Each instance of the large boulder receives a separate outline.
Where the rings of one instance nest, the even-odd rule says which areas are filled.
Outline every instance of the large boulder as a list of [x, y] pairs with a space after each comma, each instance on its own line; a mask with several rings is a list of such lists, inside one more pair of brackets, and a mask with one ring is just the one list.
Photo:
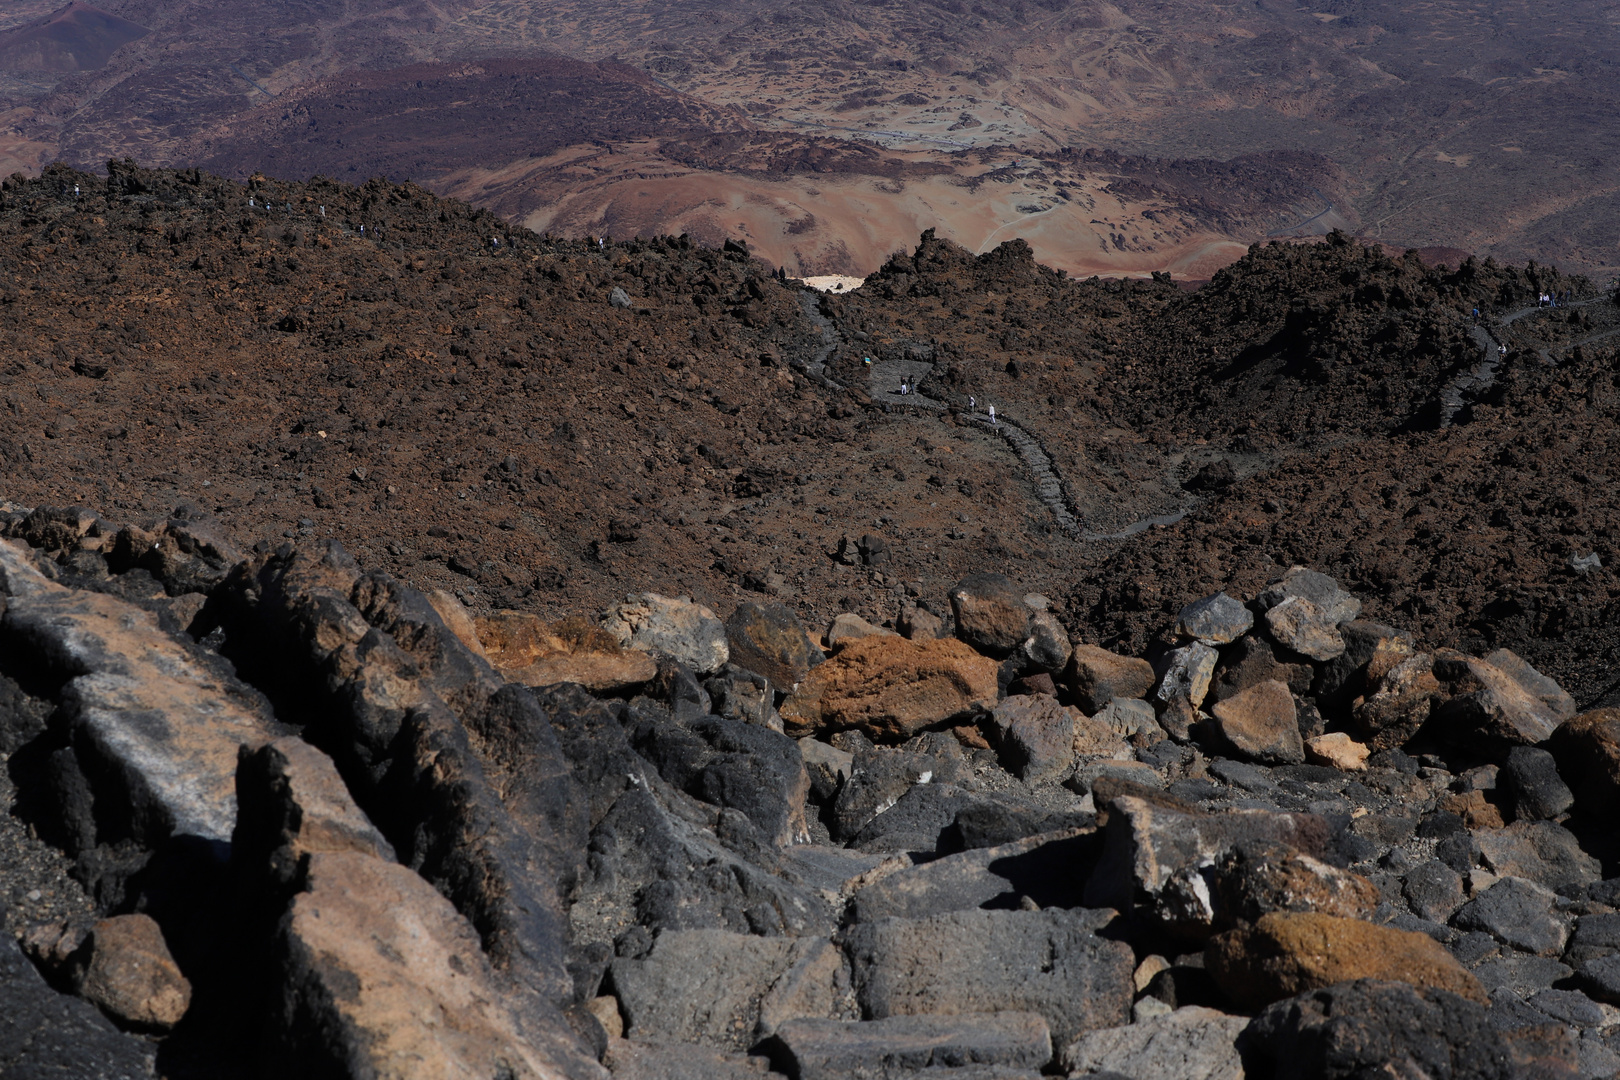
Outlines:
[[1374, 752], [1397, 748], [1415, 736], [1429, 719], [1435, 702], [1443, 699], [1439, 682], [1433, 674], [1433, 654], [1417, 653], [1399, 659], [1375, 681], [1368, 696], [1353, 711], [1352, 732]]
[[601, 613], [600, 624], [621, 646], [671, 658], [702, 676], [719, 670], [731, 658], [726, 628], [709, 608], [685, 598], [671, 598], [649, 592], [632, 595]]
[[1508, 754], [1499, 774], [1498, 784], [1511, 802], [1515, 818], [1519, 820], [1539, 820], [1556, 818], [1574, 806], [1574, 795], [1559, 774], [1554, 756], [1547, 751], [1536, 747], [1515, 747]]
[[617, 693], [650, 682], [657, 674], [657, 663], [646, 652], [624, 648], [612, 635], [582, 619], [568, 619], [551, 624], [528, 612], [500, 611], [473, 621], [482, 651], [503, 678], [535, 687], [574, 682], [595, 693]]
[[826, 662], [813, 670], [781, 705], [781, 715], [789, 733], [795, 736], [857, 727], [877, 739], [898, 740], [945, 721], [970, 714], [975, 708], [993, 708], [997, 698], [997, 664], [955, 639], [908, 640], [903, 638], [875, 637], [850, 642]]
[[1553, 735], [1549, 746], [1557, 761], [1559, 773], [1568, 783], [1581, 809], [1599, 820], [1613, 820], [1620, 815], [1620, 708], [1601, 708], [1581, 714], [1563, 723]]
[[1182, 700], [1195, 709], [1201, 705], [1208, 694], [1219, 653], [1213, 648], [1200, 641], [1169, 651], [1155, 667], [1159, 680], [1155, 696], [1160, 703], [1167, 706]]
[[1557, 910], [1558, 896], [1546, 887], [1518, 877], [1504, 877], [1479, 893], [1456, 913], [1453, 923], [1460, 929], [1482, 931], [1517, 950], [1541, 956], [1556, 957], [1562, 954], [1572, 928], [1572, 918]]
[[1303, 655], [1317, 661], [1330, 661], [1346, 652], [1345, 642], [1336, 625], [1329, 615], [1310, 600], [1299, 596], [1291, 596], [1265, 611], [1265, 622], [1271, 637], [1277, 644], [1294, 653]]
[[1351, 1080], [1379, 1076], [1450, 1078], [1454, 1080], [1518, 1080], [1520, 1074], [1488, 1010], [1478, 1001], [1437, 988], [1426, 988], [1399, 981], [1361, 979], [1314, 990], [1274, 1003], [1258, 1015], [1240, 1037], [1239, 1045], [1254, 1074], [1281, 1080]]
[[1080, 707], [1088, 713], [1095, 713], [1116, 699], [1143, 699], [1154, 686], [1156, 679], [1152, 665], [1140, 658], [1126, 657], [1095, 646], [1082, 644], [1075, 646], [1070, 662], [1064, 672], [1062, 680], [1074, 694]]
[[813, 667], [825, 660], [821, 650], [813, 644], [796, 614], [780, 603], [760, 604], [748, 602], [740, 604], [726, 623], [731, 662], [765, 676], [776, 687], [788, 692], [801, 681]]
[[1485, 1005], [1489, 1001], [1483, 986], [1444, 947], [1426, 934], [1404, 931], [1359, 920], [1308, 912], [1273, 912], [1212, 938], [1206, 950], [1206, 966], [1219, 987], [1236, 1005], [1254, 1010], [1294, 995], [1356, 979], [1395, 980], [1464, 996]]
[[267, 1056], [284, 1075], [406, 1076], [411, 1075], [503, 1075], [516, 1078], [604, 1078], [606, 1074], [583, 1050], [559, 1018], [545, 1028], [532, 1023], [521, 1006], [526, 997], [499, 981], [482, 950], [477, 933], [435, 889], [409, 868], [357, 852], [321, 852], [309, 856], [302, 891], [295, 897], [278, 934], [279, 994], [271, 1009], [272, 1046]]
[[1256, 604], [1267, 611], [1290, 599], [1302, 599], [1310, 602], [1319, 610], [1329, 626], [1336, 626], [1356, 619], [1361, 609], [1361, 603], [1328, 576], [1301, 566], [1294, 566], [1258, 594]]
[[1482, 659], [1507, 675], [1546, 706], [1552, 715], [1560, 721], [1567, 720], [1575, 716], [1578, 710], [1573, 697], [1560, 687], [1556, 681], [1540, 672], [1516, 654], [1507, 649], [1498, 649], [1485, 655]]
[[959, 911], [918, 920], [888, 919], [856, 925], [844, 935], [857, 997], [866, 1016], [876, 1019], [899, 1015], [952, 1014], [1009, 1010], [1035, 1012], [1044, 1018], [1056, 1043], [1065, 1044], [1087, 1031], [1128, 1022], [1133, 991], [1134, 956], [1127, 944], [1098, 937], [1095, 932], [1114, 917], [1110, 911], [1048, 909], [1040, 911]]
[[1002, 660], [1020, 647], [1029, 636], [1029, 621], [1033, 610], [1024, 602], [1024, 593], [1006, 576], [994, 573], [972, 575], [960, 581], [948, 591], [958, 638], [987, 656]]
[[1498, 876], [1514, 876], [1529, 879], [1554, 890], [1597, 883], [1602, 877], [1600, 861], [1581, 848], [1577, 837], [1558, 823], [1550, 821], [1516, 821], [1506, 827], [1477, 833], [1476, 840], [1484, 866]]

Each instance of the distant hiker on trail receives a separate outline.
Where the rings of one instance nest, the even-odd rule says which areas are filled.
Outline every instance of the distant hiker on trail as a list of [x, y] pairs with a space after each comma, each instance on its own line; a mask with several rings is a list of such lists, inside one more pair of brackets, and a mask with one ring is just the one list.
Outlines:
[[969, 403], [970, 401], [970, 413], [976, 412], [976, 401], [974, 397], [970, 395]]
[[1480, 310], [1475, 306], [1472, 311], [1472, 315], [1475, 325], [1478, 325], [1480, 320]]
[[988, 417], [993, 426], [997, 425], [996, 413], [993, 405], [988, 405]]
[[899, 391], [902, 396], [908, 395], [908, 386], [906, 382], [902, 382]]

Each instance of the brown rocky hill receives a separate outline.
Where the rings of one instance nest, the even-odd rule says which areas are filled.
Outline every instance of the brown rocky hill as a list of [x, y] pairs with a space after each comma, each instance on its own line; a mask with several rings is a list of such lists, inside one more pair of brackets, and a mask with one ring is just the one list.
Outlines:
[[[1191, 3], [826, 4], [810, 8], [620, 0], [610, 3], [371, 4], [345, 12], [275, 0], [249, 8], [207, 0], [170, 4], [123, 0], [102, 5], [110, 15], [150, 30], [87, 71], [0, 70], [0, 174], [60, 161], [88, 168], [114, 156], [188, 168], [204, 158], [241, 179], [264, 167], [301, 181], [318, 161], [327, 173], [360, 180], [371, 167], [495, 209], [511, 221], [559, 234], [742, 236], [774, 263], [800, 271], [868, 272], [927, 227], [979, 253], [1015, 236], [1032, 243], [1041, 261], [1087, 275], [1165, 271], [1204, 280], [1258, 239], [1346, 230], [1372, 239], [1550, 262], [1605, 275], [1615, 264], [1611, 113], [1616, 69], [1605, 7], [1582, 0], [1549, 17], [1533, 6], [1382, 2], [1343, 10]], [[466, 78], [469, 63], [544, 64], [556, 57], [633, 66], [671, 96], [658, 105], [719, 119], [700, 139], [683, 129], [641, 138], [640, 97], [593, 96], [590, 79], [574, 90], [592, 103], [589, 134], [577, 109], [514, 108], [509, 80]], [[841, 170], [782, 173], [774, 167], [785, 152], [844, 160]], [[30, 3], [0, 28], [13, 33], [49, 14]], [[400, 70], [438, 64], [418, 95]], [[431, 89], [458, 72], [464, 97], [443, 100]], [[1085, 169], [1063, 155], [1085, 147], [1102, 155]]]
[[[1000, 568], [1052, 599], [1080, 639], [1144, 645], [1170, 612], [1215, 588], [1307, 561], [1341, 578], [1376, 616], [1442, 644], [1510, 647], [1556, 677], [1585, 705], [1612, 684], [1614, 576], [1612, 304], [1581, 282], [1535, 267], [1431, 267], [1348, 242], [1263, 246], [1192, 294], [1163, 281], [1076, 280], [1037, 264], [1021, 242], [977, 256], [931, 236], [850, 296], [823, 296], [780, 282], [749, 256], [670, 238], [598, 245], [542, 239], [411, 186], [249, 183], [117, 165], [108, 180], [61, 170], [6, 186], [0, 208], [4, 345], [0, 447], [9, 498], [25, 505], [91, 503], [134, 521], [194, 504], [241, 537], [338, 537], [370, 565], [461, 594], [475, 611], [518, 606], [559, 618], [649, 588], [728, 609], [751, 594], [784, 598], [813, 626], [846, 609], [880, 623], [977, 569]], [[1571, 307], [1535, 308], [1537, 292], [1572, 290]], [[1499, 339], [1511, 349], [1491, 372], [1480, 369]]]

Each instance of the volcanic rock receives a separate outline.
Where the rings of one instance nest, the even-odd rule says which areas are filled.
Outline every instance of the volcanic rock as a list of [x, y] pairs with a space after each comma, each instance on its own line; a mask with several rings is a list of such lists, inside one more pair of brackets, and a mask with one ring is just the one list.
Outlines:
[[1563, 719], [1546, 703], [1502, 670], [1481, 660], [1443, 649], [1435, 656], [1434, 675], [1450, 692], [1450, 697], [1434, 710], [1434, 717], [1452, 739], [1475, 746], [1482, 742], [1505, 750], [1516, 745], [1532, 745], [1544, 742], [1552, 735]]
[[1288, 997], [1356, 979], [1394, 980], [1461, 995], [1484, 1005], [1488, 999], [1478, 980], [1463, 968], [1444, 947], [1426, 935], [1393, 929], [1354, 919], [1304, 912], [1276, 912], [1263, 915], [1256, 923], [1229, 930], [1212, 938], [1206, 951], [1206, 965], [1223, 992], [1242, 1007], [1256, 1009]]
[[645, 959], [615, 959], [610, 976], [631, 1038], [665, 1040], [743, 1051], [774, 1032], [781, 1021], [796, 1018], [853, 1019], [847, 960], [826, 938], [770, 938], [711, 929], [662, 932]]
[[1462, 876], [1454, 869], [1439, 859], [1431, 859], [1408, 871], [1403, 878], [1402, 893], [1411, 909], [1418, 917], [1437, 923], [1446, 923], [1463, 903], [1465, 898]]
[[859, 727], [877, 739], [898, 740], [929, 727], [970, 713], [975, 707], [990, 708], [996, 700], [997, 663], [974, 652], [966, 643], [950, 639], [913, 640], [878, 636], [848, 643], [836, 655], [814, 669], [780, 707], [788, 731], [797, 735]]
[[1221, 738], [1246, 759], [1271, 764], [1295, 764], [1304, 762], [1305, 752], [1301, 738], [1292, 694], [1284, 683], [1268, 679], [1213, 705], [1211, 711]]
[[1291, 598], [1308, 601], [1320, 614], [1320, 619], [1331, 628], [1356, 619], [1362, 609], [1360, 601], [1343, 589], [1328, 575], [1300, 566], [1293, 566], [1280, 578], [1269, 585], [1256, 596], [1256, 603], [1268, 612]]
[[957, 637], [985, 655], [999, 660], [1008, 656], [1028, 639], [1031, 610], [1023, 601], [1023, 591], [1002, 574], [987, 573], [972, 575], [963, 579], [949, 590]]
[[650, 682], [658, 672], [656, 662], [644, 651], [623, 648], [613, 636], [580, 618], [549, 625], [529, 612], [503, 611], [474, 620], [482, 653], [505, 679], [536, 687], [568, 682], [577, 683], [595, 693], [615, 693]]
[[165, 1032], [180, 1022], [191, 1002], [191, 987], [174, 962], [157, 923], [146, 915], [132, 914], [102, 920], [94, 926], [86, 942], [88, 957], [83, 975], [78, 981], [78, 992], [120, 1025], [139, 1030]]
[[701, 675], [708, 675], [720, 669], [730, 657], [726, 628], [709, 608], [689, 600], [668, 598], [654, 593], [641, 593], [629, 597], [602, 613], [600, 625], [623, 647], [670, 657]]
[[1482, 657], [1484, 661], [1506, 674], [1534, 697], [1541, 701], [1558, 721], [1567, 720], [1575, 716], [1578, 711], [1574, 700], [1557, 682], [1538, 671], [1516, 654], [1507, 649], [1498, 649]]
[[1270, 1005], [1253, 1020], [1238, 1041], [1246, 1060], [1277, 1080], [1341, 1080], [1384, 1073], [1406, 1076], [1445, 1076], [1460, 1080], [1512, 1080], [1516, 1075], [1506, 1046], [1477, 995], [1464, 995], [1398, 981], [1362, 978], [1314, 990]]
[[1063, 672], [1068, 664], [1073, 653], [1073, 646], [1063, 626], [1056, 616], [1046, 611], [1030, 611], [1028, 619], [1029, 636], [1020, 647], [1020, 652], [1029, 666], [1041, 672], [1055, 674]]
[[1094, 1031], [1063, 1048], [1058, 1061], [1072, 1075], [1110, 1074], [1137, 1077], [1173, 1077], [1177, 1080], [1242, 1080], [1245, 1074], [1235, 1041], [1249, 1023], [1246, 1017], [1233, 1016], [1200, 1006], [1189, 1006], [1127, 1026]]
[[1209, 645], [1220, 645], [1234, 641], [1248, 632], [1254, 623], [1253, 614], [1240, 602], [1222, 591], [1188, 605], [1178, 614], [1174, 633], [1183, 638], [1194, 639]]
[[1476, 838], [1484, 865], [1495, 875], [1522, 877], [1554, 890], [1573, 885], [1588, 885], [1601, 879], [1601, 868], [1598, 860], [1581, 849], [1578, 840], [1570, 831], [1552, 821], [1522, 821], [1494, 830], [1477, 833]]
[[1515, 819], [1533, 820], [1556, 818], [1574, 805], [1574, 795], [1559, 775], [1554, 757], [1548, 751], [1533, 747], [1515, 747], [1507, 755], [1499, 782], [1511, 802]]
[[850, 905], [851, 920], [862, 923], [893, 917], [916, 921], [949, 912], [986, 907], [1014, 907], [1026, 896], [1042, 908], [1075, 906], [1079, 904], [1087, 868], [1095, 859], [1098, 839], [1093, 828], [1083, 827], [1040, 834], [998, 846], [959, 852], [899, 871], [856, 890]]
[[998, 1012], [985, 1014], [895, 1016], [871, 1021], [791, 1020], [781, 1025], [765, 1048], [776, 1068], [800, 1080], [845, 1080], [850, 1077], [900, 1077], [935, 1066], [953, 1066], [952, 1071], [970, 1071], [961, 1067], [994, 1066], [1039, 1070], [1052, 1056], [1052, 1041], [1044, 1021], [1034, 1013]]
[[1400, 661], [1379, 680], [1372, 694], [1354, 710], [1353, 731], [1374, 753], [1402, 746], [1415, 735], [1429, 719], [1435, 700], [1440, 697], [1440, 685], [1432, 671], [1434, 657], [1427, 653], [1417, 653]]
[[1560, 775], [1566, 780], [1583, 810], [1605, 820], [1613, 820], [1620, 811], [1620, 708], [1602, 708], [1585, 713], [1563, 723], [1554, 734], [1549, 745], [1556, 759]]
[[353, 851], [310, 855], [303, 891], [296, 897], [280, 931], [281, 996], [271, 1017], [277, 1033], [273, 1057], [287, 1068], [305, 1074], [330, 1070], [387, 1075], [411, 1062], [438, 1072], [494, 1075], [501, 1068], [516, 1077], [600, 1077], [602, 1071], [562, 1034], [560, 1022], [543, 1039], [514, 1007], [514, 995], [495, 978], [473, 929], [433, 887], [410, 869]]
[[1048, 695], [1009, 697], [995, 707], [990, 720], [1001, 762], [1013, 774], [1031, 783], [1038, 783], [1058, 780], [1073, 767], [1076, 753], [1076, 722], [1070, 710]]
[[1156, 699], [1167, 705], [1178, 700], [1184, 700], [1196, 709], [1204, 700], [1208, 693], [1218, 655], [1215, 649], [1200, 642], [1195, 643], [1173, 650], [1166, 654], [1156, 669], [1158, 676], [1158, 688], [1155, 692]]
[[1298, 595], [1291, 595], [1265, 611], [1266, 625], [1273, 640], [1286, 649], [1318, 661], [1329, 661], [1343, 654], [1347, 646], [1329, 615], [1310, 600]]
[[1142, 700], [1157, 682], [1153, 668], [1147, 661], [1132, 657], [1126, 657], [1095, 646], [1082, 644], [1075, 647], [1070, 664], [1065, 670], [1062, 681], [1071, 689], [1082, 709], [1089, 713], [1096, 713], [1117, 698]]
[[1303, 694], [1309, 691], [1316, 672], [1312, 665], [1305, 663], [1282, 663], [1277, 658], [1274, 646], [1261, 635], [1247, 634], [1221, 650], [1214, 677], [1211, 692], [1217, 701], [1226, 699], [1263, 681], [1274, 680], [1286, 683], [1293, 692]]
[[[894, 631], [873, 625], [857, 615], [846, 612], [835, 616], [825, 632], [824, 637], [828, 649], [835, 651], [842, 645], [850, 641], [877, 636], [894, 636]], [[924, 637], [933, 637], [938, 635], [928, 634]], [[907, 638], [918, 635], [907, 634]]]
[[710, 708], [714, 714], [730, 719], [740, 720], [781, 733], [784, 726], [774, 704], [775, 695], [772, 683], [763, 676], [729, 662], [719, 673], [704, 682], [703, 688], [710, 698]]
[[757, 672], [785, 691], [789, 691], [802, 681], [811, 668], [823, 661], [823, 654], [810, 640], [802, 625], [792, 611], [780, 604], [758, 604], [749, 602], [741, 604], [726, 623], [731, 659], [739, 666]]
[[1343, 732], [1334, 732], [1304, 740], [1305, 759], [1316, 764], [1328, 766], [1347, 772], [1365, 771], [1370, 753], [1370, 747], [1355, 741]]
[[1504, 877], [1465, 904], [1457, 913], [1453, 923], [1461, 929], [1484, 931], [1505, 944], [1521, 951], [1543, 956], [1561, 956], [1570, 933], [1570, 919], [1556, 910], [1557, 897], [1550, 889], [1518, 877]]
[[919, 920], [886, 919], [858, 924], [845, 935], [857, 996], [865, 1015], [877, 1019], [900, 1015], [968, 1013], [1001, 1010], [1034, 1012], [1043, 1016], [1056, 1042], [1066, 1043], [1087, 1031], [1128, 1022], [1135, 962], [1129, 947], [1122, 942], [1103, 939], [1093, 933], [1113, 918], [1113, 912], [1052, 909], [1037, 911], [960, 911]]
[[155, 1047], [145, 1039], [120, 1033], [95, 1007], [80, 998], [58, 993], [47, 984], [14, 941], [0, 941], [0, 1066], [9, 1076], [46, 1078], [95, 1077], [99, 1080], [149, 1080], [156, 1075], [154, 1065]]
[[876, 817], [894, 807], [913, 786], [934, 780], [939, 765], [931, 756], [903, 750], [872, 748], [858, 751], [854, 754], [848, 778], [838, 792], [828, 824], [834, 840], [850, 841]]

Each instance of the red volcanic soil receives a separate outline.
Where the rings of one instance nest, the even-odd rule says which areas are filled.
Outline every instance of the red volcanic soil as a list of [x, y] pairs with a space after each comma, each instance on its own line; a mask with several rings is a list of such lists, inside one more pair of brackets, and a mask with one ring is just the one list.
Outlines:
[[0, 69], [25, 72], [63, 72], [101, 69], [117, 49], [148, 34], [147, 27], [76, 1], [40, 21], [0, 33]]

